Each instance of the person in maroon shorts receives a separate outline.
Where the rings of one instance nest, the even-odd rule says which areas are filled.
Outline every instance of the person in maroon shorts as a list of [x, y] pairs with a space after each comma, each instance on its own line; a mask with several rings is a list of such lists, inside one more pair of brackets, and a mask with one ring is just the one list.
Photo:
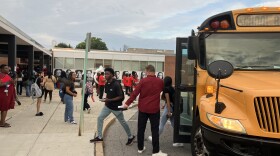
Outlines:
[[0, 67], [1, 70], [0, 75], [0, 106], [1, 116], [0, 127], [11, 127], [10, 124], [6, 123], [5, 120], [9, 109], [14, 109], [15, 101], [15, 91], [14, 80], [8, 75], [9, 71], [9, 69], [7, 65], [3, 64]]

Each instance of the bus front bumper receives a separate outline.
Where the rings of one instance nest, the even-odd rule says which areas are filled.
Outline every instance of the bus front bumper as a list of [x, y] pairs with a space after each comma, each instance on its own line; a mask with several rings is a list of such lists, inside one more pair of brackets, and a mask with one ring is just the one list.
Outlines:
[[280, 139], [273, 139], [269, 138], [257, 137], [245, 135], [229, 133], [211, 128], [207, 126], [203, 125], [201, 127], [203, 138], [204, 143], [206, 147], [209, 152], [214, 153], [221, 155], [247, 155], [260, 156], [264, 155], [269, 156], [279, 155], [280, 151]]

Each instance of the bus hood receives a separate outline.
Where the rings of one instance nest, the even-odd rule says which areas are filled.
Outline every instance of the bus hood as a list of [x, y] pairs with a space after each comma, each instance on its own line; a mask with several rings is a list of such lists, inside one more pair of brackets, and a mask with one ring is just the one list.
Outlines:
[[[221, 85], [222, 85], [226, 86], [245, 91], [254, 90], [280, 90], [280, 72], [270, 71], [245, 71], [247, 72], [241, 71], [235, 71], [233, 75], [226, 79], [222, 80], [221, 81]], [[280, 91], [279, 94], [280, 96]]]

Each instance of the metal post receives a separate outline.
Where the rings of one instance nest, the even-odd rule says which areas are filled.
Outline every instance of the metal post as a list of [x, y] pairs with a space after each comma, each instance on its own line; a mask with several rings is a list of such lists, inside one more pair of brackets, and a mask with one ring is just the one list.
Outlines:
[[84, 126], [83, 127], [84, 123], [84, 113], [83, 109], [84, 103], [84, 97], [85, 99], [84, 94], [85, 89], [86, 77], [87, 62], [88, 58], [88, 52], [90, 51], [91, 37], [91, 33], [87, 33], [86, 40], [86, 48], [85, 52], [84, 67], [83, 72], [84, 74], [82, 88], [82, 96], [81, 105], [80, 116], [79, 129], [78, 136], [81, 136], [82, 131]]
[[16, 39], [15, 35], [9, 35], [8, 38], [9, 36], [8, 41], [8, 66], [10, 66], [12, 71], [16, 71], [16, 58], [17, 52], [16, 43]]

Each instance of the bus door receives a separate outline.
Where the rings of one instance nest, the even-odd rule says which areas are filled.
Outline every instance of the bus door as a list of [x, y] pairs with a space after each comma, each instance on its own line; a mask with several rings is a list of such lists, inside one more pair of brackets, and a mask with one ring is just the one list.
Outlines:
[[174, 142], [179, 143], [190, 143], [191, 129], [192, 131], [193, 110], [195, 102], [195, 93], [196, 89], [195, 80], [195, 72], [194, 68], [195, 62], [194, 60], [188, 60], [188, 38], [176, 38], [176, 58], [175, 81], [175, 95], [174, 118]]

